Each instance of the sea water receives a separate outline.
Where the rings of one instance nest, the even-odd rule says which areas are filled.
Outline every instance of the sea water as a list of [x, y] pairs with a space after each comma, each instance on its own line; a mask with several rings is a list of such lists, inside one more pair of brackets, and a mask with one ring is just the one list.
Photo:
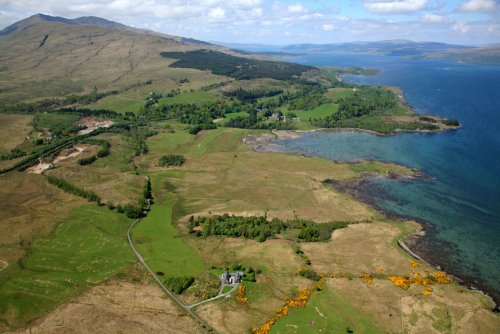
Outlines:
[[355, 161], [363, 159], [372, 159], [398, 163], [423, 170], [431, 177], [410, 182], [398, 180], [375, 178], [367, 180], [375, 191], [369, 191], [370, 202], [379, 208], [391, 213], [426, 221], [432, 226], [432, 233], [422, 240], [417, 247], [436, 264], [488, 291], [498, 302], [500, 298], [500, 66], [473, 65], [431, 60], [414, 60], [395, 57], [383, 57], [363, 55], [321, 55], [307, 55], [293, 60], [312, 65], [359, 66], [377, 68], [381, 71], [379, 75], [371, 77], [350, 76], [344, 79], [361, 84], [397, 86], [403, 90], [405, 98], [418, 113], [428, 113], [459, 120], [463, 127], [459, 130], [433, 134], [403, 133], [393, 136], [385, 137], [357, 131], [307, 133], [302, 137], [281, 143], [288, 151], [342, 161]]

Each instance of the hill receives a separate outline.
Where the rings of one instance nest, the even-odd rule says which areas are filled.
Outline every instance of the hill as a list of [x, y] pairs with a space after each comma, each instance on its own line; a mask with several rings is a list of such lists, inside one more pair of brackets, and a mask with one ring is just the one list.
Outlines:
[[331, 52], [346, 53], [375, 54], [387, 56], [400, 56], [419, 55], [434, 52], [445, 51], [453, 49], [465, 49], [470, 48], [467, 46], [455, 45], [433, 42], [416, 42], [404, 40], [385, 40], [387, 41], [364, 42], [341, 43], [321, 44], [297, 44], [286, 46], [282, 50], [286, 52]]
[[168, 66], [175, 60], [160, 56], [160, 52], [181, 52], [205, 49], [220, 51], [240, 56], [246, 56], [227, 48], [188, 38], [168, 35], [131, 27], [115, 22], [96, 17], [83, 17], [72, 19], [38, 14], [13, 24], [0, 32], [0, 97], [4, 103], [13, 103], [51, 97], [62, 97], [74, 93], [80, 94], [91, 91], [95, 86], [99, 91], [124, 90], [160, 80], [179, 80], [197, 72], [192, 69], [172, 68]]
[[438, 52], [434, 53], [426, 54], [422, 56], [423, 58], [436, 59], [443, 59], [453, 61], [469, 63], [486, 64], [500, 64], [500, 46], [492, 46], [490, 47], [484, 47], [468, 49], [454, 50], [443, 52]]

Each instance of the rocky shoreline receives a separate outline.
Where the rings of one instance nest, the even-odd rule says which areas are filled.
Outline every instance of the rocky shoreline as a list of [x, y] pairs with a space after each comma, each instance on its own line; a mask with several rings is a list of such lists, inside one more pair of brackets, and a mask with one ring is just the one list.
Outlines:
[[[362, 178], [355, 181], [343, 182], [328, 180], [323, 181], [323, 183], [334, 188], [335, 190], [340, 191], [375, 209], [391, 219], [406, 221], [414, 221], [420, 225], [419, 230], [398, 243], [401, 248], [411, 256], [422, 259], [439, 270], [445, 271], [455, 282], [472, 290], [478, 290], [493, 301], [492, 312], [500, 312], [499, 301], [500, 303], [500, 296], [497, 296], [486, 287], [476, 280], [457, 273], [451, 268], [442, 268], [438, 256], [425, 246], [427, 240], [431, 238], [436, 233], [434, 227], [428, 222], [410, 217], [405, 217], [388, 212], [379, 207], [374, 200], [374, 196], [370, 196], [375, 190], [370, 188], [368, 181], [369, 178], [378, 177], [410, 181], [410, 180], [431, 178], [432, 177], [417, 169], [411, 168], [412, 176], [393, 173], [389, 173], [385, 175], [379, 175], [365, 174]], [[369, 132], [378, 135], [372, 131], [356, 129], [317, 129], [308, 131], [296, 131], [292, 130], [278, 131], [270, 131], [270, 133], [259, 135], [250, 135], [242, 140], [245, 144], [260, 152], [270, 152], [296, 154], [296, 152], [291, 152], [278, 143], [285, 140], [300, 138], [304, 133], [318, 131], [344, 131], [349, 130]], [[385, 196], [389, 199], [396, 201], [402, 200], [382, 193], [378, 189], [377, 194]], [[453, 248], [454, 244], [446, 244], [446, 248]], [[345, 163], [358, 163], [356, 162], [342, 162]]]
[[[435, 247], [428, 247], [426, 244], [436, 233], [435, 229], [432, 224], [424, 220], [399, 215], [383, 210], [376, 202], [371, 194], [375, 191], [380, 198], [381, 193], [379, 188], [375, 189], [369, 185], [368, 180], [371, 176], [368, 174], [358, 180], [350, 182], [342, 182], [330, 180], [325, 180], [324, 184], [330, 186], [336, 190], [346, 194], [365, 204], [370, 206], [391, 219], [405, 221], [413, 221], [420, 225], [419, 230], [415, 233], [398, 242], [399, 246], [411, 256], [420, 258], [437, 269], [445, 272], [452, 277], [455, 282], [472, 290], [480, 291], [491, 299], [494, 305], [492, 309], [493, 312], [500, 312], [499, 299], [490, 289], [471, 277], [464, 276], [463, 274], [457, 273], [450, 267], [443, 267], [439, 258], [435, 251]], [[456, 245], [449, 243], [443, 244], [442, 249], [453, 249]], [[386, 194], [381, 195], [396, 201], [399, 199]], [[408, 176], [397, 176], [398, 179], [408, 179]], [[377, 177], [387, 177], [378, 175]]]

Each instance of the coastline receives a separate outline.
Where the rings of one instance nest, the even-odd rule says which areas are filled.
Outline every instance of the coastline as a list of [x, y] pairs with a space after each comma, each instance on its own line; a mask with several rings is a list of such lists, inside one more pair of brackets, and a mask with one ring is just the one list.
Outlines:
[[[360, 178], [353, 182], [342, 182], [330, 180], [324, 180], [323, 183], [339, 191], [348, 195], [380, 212], [390, 219], [416, 222], [420, 227], [415, 233], [410, 235], [403, 239], [398, 241], [398, 246], [404, 251], [412, 257], [421, 259], [433, 267], [444, 272], [452, 278], [454, 282], [471, 290], [479, 291], [491, 300], [493, 305], [491, 311], [496, 312], [500, 312], [500, 297], [475, 279], [455, 272], [453, 269], [445, 268], [438, 263], [436, 253], [432, 251], [429, 247], [425, 247], [425, 242], [435, 234], [435, 229], [429, 222], [422, 220], [395, 214], [387, 211], [377, 205], [370, 195], [372, 192], [367, 185], [368, 178], [378, 177], [405, 180], [423, 179], [432, 177], [417, 169], [409, 168], [414, 174], [410, 176], [406, 175], [392, 173], [385, 175], [377, 174], [375, 175], [367, 173]], [[259, 152], [268, 152], [304, 155], [297, 152], [291, 152], [277, 143], [284, 140], [300, 138], [305, 133], [320, 131], [335, 131], [339, 132], [350, 131], [356, 131], [367, 132], [382, 136], [369, 130], [359, 129], [315, 129], [307, 131], [301, 130], [284, 130], [276, 131], [272, 130], [269, 134], [255, 135], [250, 135], [242, 139], [242, 142]], [[341, 163], [353, 164], [368, 160], [362, 159], [361, 160], [349, 162], [342, 161]], [[445, 245], [452, 248], [454, 244], [447, 244]], [[337, 163], [340, 161], [331, 160]], [[386, 193], [382, 196], [389, 196]]]
[[[277, 142], [293, 139], [297, 139], [308, 133], [321, 132], [319, 131], [328, 132], [362, 132], [381, 137], [386, 137], [395, 136], [401, 133], [435, 134], [441, 133], [449, 131], [454, 131], [460, 129], [462, 125], [459, 126], [445, 129], [431, 130], [399, 130], [394, 133], [384, 134], [372, 130], [357, 128], [317, 128], [309, 130], [272, 130], [267, 134], [249, 135], [241, 140], [246, 144], [258, 151], [263, 152], [279, 152], [284, 151], [275, 147]], [[278, 150], [276, 151], [268, 149], [271, 147]]]
[[[500, 312], [499, 298], [495, 298], [495, 293], [475, 279], [456, 272], [452, 268], [446, 267], [438, 263], [435, 248], [426, 247], [426, 243], [436, 232], [434, 226], [429, 222], [424, 220], [392, 213], [385, 210], [376, 203], [370, 194], [376, 191], [380, 196], [380, 189], [370, 189], [367, 180], [374, 175], [366, 174], [362, 178], [352, 182], [340, 182], [329, 180], [323, 182], [336, 190], [348, 195], [369, 206], [391, 219], [403, 221], [411, 221], [416, 223], [420, 226], [419, 230], [403, 239], [398, 241], [398, 246], [411, 256], [419, 258], [438, 270], [443, 271], [452, 278], [454, 282], [471, 290], [479, 291], [489, 298], [493, 302], [492, 312]], [[443, 245], [452, 249], [454, 245], [449, 243], [443, 243]], [[375, 177], [388, 177], [383, 175], [378, 175]], [[409, 179], [405, 175], [400, 179]], [[383, 194], [385, 197], [390, 195]]]

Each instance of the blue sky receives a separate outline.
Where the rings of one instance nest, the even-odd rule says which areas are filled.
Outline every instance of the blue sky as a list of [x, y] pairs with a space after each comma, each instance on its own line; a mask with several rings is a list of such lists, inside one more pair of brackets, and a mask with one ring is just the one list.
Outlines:
[[41, 13], [72, 18], [91, 15], [98, 16], [140, 28], [146, 28], [160, 32], [211, 41], [242, 43], [257, 43], [281, 45], [295, 43], [329, 43], [355, 41], [367, 41], [391, 39], [407, 39], [417, 41], [435, 41], [475, 45], [500, 43], [500, 0], [342, 0], [338, 1], [316, 0], [171, 0], [42, 0], [0, 0], [0, 28], [33, 14]]

